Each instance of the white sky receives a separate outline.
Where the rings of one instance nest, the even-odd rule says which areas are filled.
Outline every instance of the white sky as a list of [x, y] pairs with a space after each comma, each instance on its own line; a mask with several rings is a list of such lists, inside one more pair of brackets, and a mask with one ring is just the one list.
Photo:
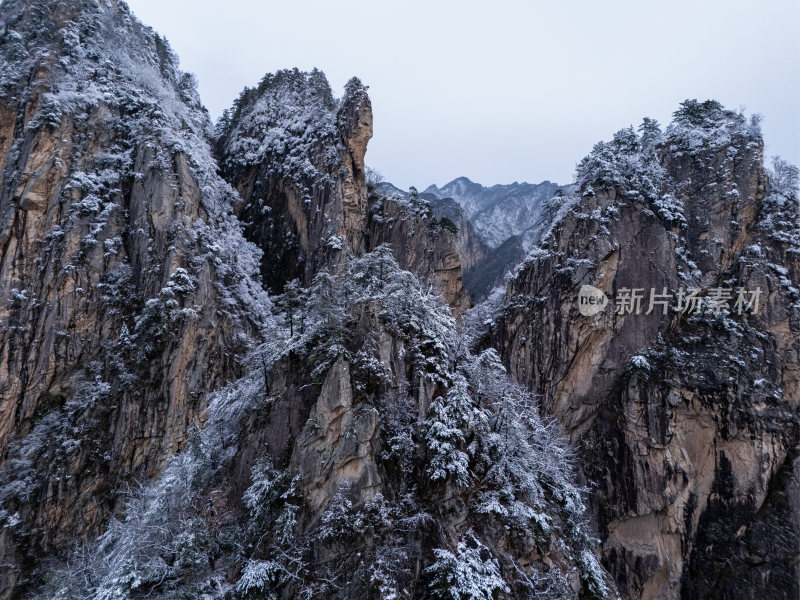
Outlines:
[[376, 131], [367, 154], [367, 163], [400, 187], [441, 184], [462, 175], [487, 185], [517, 181], [571, 181], [575, 165], [599, 139], [608, 139], [614, 131], [651, 115], [665, 125], [681, 100], [715, 98], [730, 108], [762, 113], [767, 155], [777, 154], [800, 165], [800, 0], [669, 0], [447, 1], [315, 0], [128, 0], [135, 15], [167, 37], [181, 59], [182, 68], [198, 75], [201, 96], [215, 119], [245, 86], [254, 86], [265, 73], [296, 66], [307, 71], [315, 66], [325, 71], [338, 97], [348, 77], [356, 74], [370, 87]]

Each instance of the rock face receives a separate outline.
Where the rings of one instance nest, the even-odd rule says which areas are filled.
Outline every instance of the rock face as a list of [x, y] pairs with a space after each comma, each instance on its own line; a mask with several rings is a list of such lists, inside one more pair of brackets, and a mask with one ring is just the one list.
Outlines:
[[273, 292], [279, 293], [287, 281], [298, 278], [307, 285], [323, 267], [334, 265], [348, 251], [358, 256], [384, 243], [391, 244], [399, 264], [425, 279], [433, 279], [450, 305], [460, 314], [469, 307], [469, 299], [462, 285], [461, 266], [452, 230], [442, 228], [430, 210], [406, 209], [405, 203], [390, 201], [374, 189], [370, 195], [366, 181], [365, 151], [372, 134], [372, 107], [364, 85], [356, 78], [347, 83], [344, 97], [336, 101], [322, 72], [303, 73], [295, 69], [266, 76], [256, 89], [246, 89], [218, 126], [217, 140], [223, 176], [239, 191], [244, 202], [238, 214], [246, 224], [245, 235], [263, 249], [262, 277]]
[[[791, 598], [798, 596], [799, 515], [796, 501], [799, 385], [800, 318], [797, 287], [800, 275], [797, 194], [776, 175], [768, 178], [763, 166], [761, 137], [756, 125], [714, 103], [685, 102], [664, 135], [647, 119], [638, 135], [632, 129], [620, 131], [611, 143], [601, 144], [579, 166], [580, 190], [564, 199], [561, 216], [507, 288], [505, 309], [491, 337], [515, 379], [541, 395], [544, 408], [558, 418], [582, 449], [584, 475], [592, 487], [596, 522], [603, 541], [603, 560], [623, 597], [641, 599], [690, 598]], [[677, 297], [666, 315], [659, 304], [648, 314], [651, 287], [657, 292], [696, 288], [712, 299], [718, 289], [762, 290], [758, 310], [735, 310], [735, 291], [727, 312], [709, 303], [704, 311], [675, 312]], [[576, 295], [583, 284], [601, 289], [611, 300], [605, 310], [590, 318], [579, 314]], [[614, 300], [627, 289], [644, 288], [642, 314], [615, 313]]]
[[462, 206], [471, 222], [490, 247], [497, 248], [511, 236], [520, 235], [526, 250], [538, 242], [542, 232], [546, 230], [550, 220], [549, 208], [552, 197], [569, 189], [548, 181], [539, 184], [517, 183], [487, 187], [471, 181], [465, 177], [460, 177], [441, 187], [432, 185], [424, 190], [424, 194], [429, 194], [439, 198], [451, 198]]
[[257, 337], [270, 304], [257, 280], [258, 251], [244, 240], [230, 208], [236, 193], [216, 175], [204, 131], [210, 126], [189, 78], [176, 70], [177, 61], [161, 38], [135, 21], [124, 5], [89, 2], [10, 2], [0, 8], [2, 66], [0, 108], [0, 434], [0, 457], [5, 467], [0, 479], [0, 598], [25, 589], [27, 574], [38, 558], [101, 531], [126, 481], [160, 472], [166, 458], [182, 446], [188, 424], [202, 412], [207, 392], [240, 374], [239, 358]]
[[462, 269], [466, 271], [474, 267], [488, 258], [492, 250], [485, 242], [472, 223], [461, 206], [454, 200], [450, 198], [439, 198], [430, 194], [422, 194], [422, 198], [428, 201], [435, 216], [440, 220], [447, 219], [457, 231], [456, 238], [456, 248], [460, 258]]
[[[405, 192], [390, 183], [384, 182], [377, 187], [380, 192], [394, 204], [425, 203], [430, 209], [440, 225], [444, 225], [444, 230], [455, 231], [455, 248], [461, 263], [463, 286], [468, 293], [473, 304], [483, 301], [494, 288], [502, 285], [506, 274], [523, 260], [525, 255], [522, 238], [513, 235], [497, 247], [493, 248], [486, 244], [459, 203], [451, 198], [441, 198], [429, 193], [420, 194]], [[453, 287], [452, 279], [442, 288]], [[434, 255], [443, 255], [441, 251]]]
[[329, 275], [316, 277], [299, 309], [306, 325], [292, 333], [279, 325], [249, 358], [244, 376], [213, 394], [203, 428], [196, 430], [166, 468], [125, 504], [125, 520], [113, 521], [97, 543], [65, 562], [50, 561], [38, 591], [41, 596], [122, 597], [298, 598], [329, 599], [389, 597], [540, 597], [601, 599], [613, 597], [611, 584], [595, 558], [595, 541], [587, 534], [585, 504], [573, 478], [572, 453], [555, 427], [539, 418], [530, 395], [509, 381], [494, 350], [472, 355], [461, 342], [449, 310], [429, 287], [400, 268], [386, 245], [362, 257], [343, 260]]
[[350, 81], [341, 100], [335, 100], [324, 74], [317, 70], [305, 74], [295, 69], [266, 76], [257, 88], [245, 90], [231, 110], [227, 111], [218, 127], [217, 140], [223, 176], [238, 190], [243, 201], [239, 216], [246, 223], [245, 234], [266, 251], [261, 265], [264, 282], [276, 293], [281, 291], [285, 282], [298, 278], [308, 284], [321, 267], [334, 263], [346, 245], [357, 253], [363, 252], [367, 207], [364, 158], [367, 143], [373, 134], [371, 105], [364, 86], [355, 78]]
[[470, 307], [470, 298], [463, 284], [462, 259], [459, 249], [462, 239], [456, 226], [446, 217], [437, 217], [436, 212], [428, 201], [413, 193], [406, 198], [400, 197], [389, 198], [374, 190], [370, 200], [368, 228], [368, 249], [373, 250], [382, 244], [389, 244], [396, 259], [401, 267], [414, 273], [423, 280], [431, 280], [458, 316]]
[[[456, 573], [483, 578], [486, 593], [545, 588], [605, 597], [607, 582], [584, 526], [584, 508], [570, 468], [531, 446], [507, 474], [501, 465], [497, 431], [526, 440], [535, 432], [568, 457], [564, 441], [544, 425], [521, 390], [519, 405], [502, 404], [498, 391], [510, 385], [494, 355], [472, 356], [460, 343], [444, 296], [457, 315], [467, 308], [455, 231], [424, 204], [398, 203], [368, 192], [363, 157], [371, 131], [369, 100], [357, 80], [335, 101], [321, 73], [281, 72], [245, 94], [213, 138], [223, 171], [240, 192], [218, 176], [208, 118], [166, 42], [135, 20], [122, 2], [11, 0], [2, 4], [0, 247], [0, 410], [0, 598], [91, 597], [249, 596], [254, 581], [270, 581], [283, 597], [345, 598], [445, 590]], [[302, 293], [299, 333], [287, 332], [262, 286], [261, 276], [275, 289], [291, 277], [312, 285]], [[271, 580], [264, 573], [273, 549], [304, 566], [288, 581], [289, 562]], [[259, 534], [243, 547], [233, 543], [246, 528]], [[351, 570], [362, 579], [334, 586]], [[260, 495], [266, 488], [282, 490], [278, 499]], [[481, 480], [467, 487], [466, 466]]]
[[[800, 396], [800, 254], [796, 170], [779, 163], [767, 174], [757, 125], [715, 103], [685, 102], [664, 134], [650, 121], [597, 147], [579, 166], [579, 185], [536, 203], [457, 179], [446, 194], [488, 199], [507, 197], [536, 222], [522, 232], [538, 244], [510, 280], [497, 315], [498, 292], [468, 315], [462, 268], [490, 287], [518, 257], [525, 240], [514, 237], [490, 251], [455, 204], [412, 191], [397, 197], [366, 181], [364, 160], [373, 120], [365, 86], [353, 79], [337, 100], [321, 72], [280, 71], [244, 93], [213, 134], [191, 77], [181, 73], [167, 44], [115, 0], [4, 0], [0, 13], [0, 598], [212, 599], [613, 598], [797, 598], [800, 543], [798, 404]], [[626, 288], [699, 288], [707, 310], [582, 313], [574, 302], [585, 284], [615, 297]], [[762, 290], [743, 311], [716, 309], [722, 289]], [[581, 451], [577, 456], [554, 421], [540, 417], [541, 409], [555, 416]], [[470, 347], [477, 331], [488, 326], [482, 349]], [[274, 307], [264, 288], [283, 293]], [[590, 509], [579, 476], [592, 492]]]
[[[304, 502], [295, 544], [310, 546], [302, 575], [280, 587], [285, 598], [303, 596], [316, 588], [319, 598], [352, 598], [394, 593], [402, 597], [426, 597], [434, 585], [428, 555], [451, 539], [471, 539], [487, 569], [482, 579], [465, 571], [448, 582], [461, 592], [492, 589], [524, 597], [538, 592], [556, 597], [607, 597], [606, 581], [592, 554], [577, 493], [562, 477], [568, 454], [556, 434], [549, 439], [548, 456], [531, 446], [523, 456], [539, 463], [539, 477], [553, 488], [541, 488], [538, 506], [548, 515], [539, 530], [512, 515], [531, 500], [522, 492], [514, 503], [500, 490], [496, 497], [493, 491], [510, 474], [490, 471], [483, 476], [482, 458], [475, 457], [473, 484], [466, 488], [436, 475], [438, 447], [424, 440], [440, 425], [432, 416], [446, 393], [454, 409], [452, 427], [471, 422], [471, 402], [459, 406], [455, 390], [492, 397], [499, 393], [514, 394], [508, 382], [499, 380], [495, 354], [490, 351], [479, 358], [465, 355], [453, 362], [453, 322], [429, 297], [414, 290], [412, 277], [401, 274], [385, 250], [351, 263], [347, 272], [339, 272], [333, 284], [339, 298], [348, 298], [337, 333], [306, 332], [304, 341], [269, 370], [267, 408], [253, 407], [240, 435], [232, 472], [240, 483], [220, 486], [232, 491], [254, 485], [260, 449], [266, 448], [271, 464], [294, 474]], [[515, 434], [504, 430], [502, 413], [486, 412], [490, 430], [513, 438]], [[278, 555], [277, 546], [256, 545], [253, 559]], [[465, 444], [492, 446], [479, 431], [466, 434]], [[366, 298], [363, 294], [378, 282], [383, 280], [387, 296]], [[326, 349], [335, 339], [338, 355], [332, 358]], [[492, 573], [508, 583], [492, 584]], [[451, 370], [461, 361], [468, 363], [463, 369]], [[331, 580], [344, 582], [334, 587], [324, 583]]]
[[442, 199], [429, 194], [422, 194], [430, 203], [436, 216], [454, 225], [457, 231], [456, 246], [461, 262], [464, 286], [468, 293], [473, 304], [479, 303], [486, 299], [492, 290], [503, 285], [505, 275], [523, 261], [525, 256], [522, 239], [518, 236], [512, 236], [495, 248], [489, 247], [467, 217], [463, 208], [455, 201], [449, 198]]
[[523, 247], [523, 240], [518, 236], [512, 236], [496, 248], [492, 249], [484, 259], [465, 271], [463, 276], [465, 288], [469, 291], [474, 304], [480, 302], [487, 298], [493, 290], [502, 288], [507, 274], [524, 261], [526, 254]]
[[305, 427], [298, 435], [291, 461], [292, 468], [301, 474], [311, 510], [319, 511], [335, 496], [343, 484], [347, 483], [358, 490], [361, 500], [369, 500], [381, 487], [382, 479], [379, 473], [377, 450], [380, 444], [378, 436], [379, 414], [375, 407], [366, 407], [358, 411], [354, 410], [349, 363], [339, 357], [325, 377], [317, 400], [308, 417], [308, 423], [314, 425]]

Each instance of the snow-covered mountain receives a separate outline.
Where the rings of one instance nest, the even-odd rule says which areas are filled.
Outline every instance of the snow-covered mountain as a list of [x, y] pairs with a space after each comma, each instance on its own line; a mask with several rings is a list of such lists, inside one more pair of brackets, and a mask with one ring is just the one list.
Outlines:
[[427, 203], [438, 218], [447, 220], [454, 225], [456, 233], [456, 245], [463, 272], [463, 283], [473, 302], [477, 303], [485, 299], [494, 288], [502, 283], [504, 276], [523, 260], [525, 253], [522, 237], [513, 234], [497, 246], [489, 245], [468, 216], [463, 206], [451, 197], [440, 197], [430, 193], [419, 194], [415, 188], [405, 191], [388, 182], [381, 182], [376, 188], [388, 198], [393, 198], [406, 202], [411, 201]]
[[[759, 124], [714, 102], [685, 101], [664, 131], [651, 119], [600, 144], [579, 164], [576, 187], [521, 184], [486, 188], [463, 178], [421, 193], [376, 185], [365, 165], [373, 118], [367, 87], [354, 77], [337, 98], [322, 72], [279, 71], [243, 92], [215, 129], [166, 40], [136, 20], [122, 0], [4, 0], [0, 5], [0, 600], [175, 600], [388, 600], [613, 600], [772, 600], [800, 597], [800, 341], [800, 224], [796, 168], [779, 161], [767, 170]], [[615, 301], [591, 317], [580, 311], [576, 296], [585, 284], [616, 299], [638, 286], [643, 310], [614, 310]], [[648, 294], [697, 287], [695, 309], [646, 310]], [[747, 288], [764, 294], [744, 311], [724, 310], [724, 293]], [[470, 309], [467, 288], [489, 299]], [[468, 219], [493, 235], [490, 249]]]
[[[566, 209], [507, 284], [501, 317], [494, 320], [492, 346], [498, 348], [515, 380], [525, 382], [581, 445], [583, 471], [597, 487], [597, 521], [603, 542], [604, 565], [612, 572], [621, 597], [640, 599], [758, 599], [799, 598], [798, 563], [800, 544], [800, 474], [798, 416], [800, 401], [800, 220], [798, 216], [797, 169], [777, 161], [771, 171], [763, 165], [764, 142], [757, 121], [710, 101], [686, 100], [664, 131], [650, 118], [637, 129], [627, 127], [596, 147], [578, 166], [579, 190], [564, 198]], [[587, 318], [578, 308], [579, 288], [592, 285], [612, 300], [601, 313]], [[682, 306], [681, 291], [689, 289], [707, 296], [697, 308]], [[644, 298], [642, 310], [625, 308], [623, 299], [637, 287]], [[647, 301], [662, 293], [671, 301], [663, 310]], [[745, 307], [735, 305], [736, 294], [760, 300]]]
[[457, 225], [421, 198], [395, 202], [367, 184], [364, 157], [372, 131], [372, 107], [364, 86], [354, 77], [337, 98], [321, 72], [279, 71], [243, 93], [215, 129], [199, 101], [192, 76], [181, 73], [169, 45], [116, 0], [6, 0], [0, 4], [0, 599], [45, 598], [360, 599], [512, 594], [518, 598], [546, 587], [574, 597], [582, 590], [605, 590], [608, 578], [600, 566], [570, 448], [560, 431], [540, 415], [533, 396], [509, 380], [493, 349], [467, 349], [460, 319], [469, 305], [457, 248]]
[[548, 225], [553, 212], [548, 209], [548, 203], [558, 193], [569, 189], [547, 180], [538, 184], [516, 183], [486, 187], [465, 177], [460, 177], [440, 187], [432, 185], [422, 191], [440, 198], [452, 198], [463, 207], [468, 217], [489, 246], [498, 247], [511, 236], [517, 235], [522, 238], [523, 245], [527, 250], [535, 244]]

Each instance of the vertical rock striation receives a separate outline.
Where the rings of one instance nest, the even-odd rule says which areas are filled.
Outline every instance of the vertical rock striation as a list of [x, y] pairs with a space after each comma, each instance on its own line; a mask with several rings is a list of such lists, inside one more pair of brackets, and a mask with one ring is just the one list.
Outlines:
[[[373, 131], [370, 99], [356, 78], [336, 100], [322, 72], [280, 71], [244, 92], [213, 133], [190, 76], [180, 72], [170, 47], [117, 0], [5, 0], [0, 7], [0, 598], [376, 598], [469, 597], [494, 598], [637, 598], [783, 598], [799, 596], [800, 239], [796, 171], [781, 163], [767, 173], [758, 126], [712, 102], [686, 101], [664, 134], [650, 119], [598, 146], [579, 166], [579, 186], [559, 189], [545, 181], [534, 203], [515, 186], [486, 189], [461, 178], [445, 191], [485, 215], [497, 249], [486, 246], [455, 203], [422, 194], [394, 195], [366, 181], [365, 152]], [[461, 269], [484, 295], [533, 242], [537, 244], [508, 283], [502, 308], [477, 353], [465, 341], [489, 322], [499, 293], [460, 325], [454, 320], [470, 306]], [[580, 315], [574, 300], [582, 285], [594, 285], [614, 299], [628, 287], [647, 290], [641, 314]], [[704, 311], [648, 311], [649, 290], [702, 289]], [[761, 290], [758, 310], [714, 310], [712, 289]], [[576, 484], [575, 457], [554, 420], [540, 418], [540, 409], [554, 415], [577, 445], [601, 546], [590, 533], [584, 490]], [[264, 288], [284, 293], [274, 309]], [[524, 221], [520, 237], [498, 238]]]
[[375, 189], [370, 197], [367, 237], [368, 250], [373, 250], [382, 244], [389, 244], [400, 266], [418, 275], [423, 281], [431, 281], [457, 316], [462, 314], [470, 307], [470, 298], [463, 284], [462, 257], [459, 251], [459, 231], [453, 222], [446, 217], [438, 216], [430, 202], [414, 193], [406, 197], [386, 197]]
[[365, 87], [355, 77], [347, 84], [344, 97], [340, 100], [334, 98], [324, 74], [316, 70], [306, 73], [294, 69], [265, 76], [257, 88], [246, 89], [218, 125], [217, 142], [223, 176], [238, 190], [243, 202], [238, 214], [245, 225], [245, 234], [263, 249], [262, 274], [266, 285], [276, 293], [282, 291], [283, 284], [295, 278], [308, 283], [323, 266], [332, 264], [347, 246], [357, 254], [363, 252], [367, 205], [364, 158], [368, 141], [372, 136], [372, 111]]
[[207, 393], [240, 373], [239, 358], [258, 336], [270, 306], [258, 280], [259, 251], [244, 240], [231, 209], [236, 193], [218, 177], [206, 137], [210, 122], [196, 95], [193, 79], [177, 70], [177, 60], [161, 37], [135, 21], [123, 3], [9, 1], [0, 7], [2, 69], [0, 73], [0, 355], [0, 522], [0, 598], [26, 587], [24, 575], [39, 557], [60, 549], [75, 539], [97, 534], [117, 502], [116, 491], [133, 478], [158, 473], [167, 457], [181, 447], [189, 424], [202, 414]]
[[[713, 102], [685, 102], [664, 134], [648, 119], [639, 131], [623, 130], [610, 142], [598, 145], [579, 167], [580, 190], [564, 200], [563, 213], [508, 286], [505, 309], [491, 337], [513, 376], [541, 396], [544, 409], [557, 416], [583, 450], [585, 476], [593, 487], [596, 518], [603, 541], [604, 561], [625, 598], [785, 598], [798, 596], [798, 511], [791, 499], [796, 483], [797, 412], [800, 395], [797, 191], [764, 171], [762, 155], [763, 145], [757, 125]], [[713, 296], [715, 289], [739, 287], [762, 291], [758, 313], [715, 310], [675, 312], [676, 298], [666, 316], [659, 305], [648, 315], [650, 290], [702, 289], [700, 295]], [[577, 311], [577, 290], [588, 283], [612, 298], [606, 310], [591, 318]], [[614, 314], [614, 300], [626, 288], [645, 288], [642, 314]]]

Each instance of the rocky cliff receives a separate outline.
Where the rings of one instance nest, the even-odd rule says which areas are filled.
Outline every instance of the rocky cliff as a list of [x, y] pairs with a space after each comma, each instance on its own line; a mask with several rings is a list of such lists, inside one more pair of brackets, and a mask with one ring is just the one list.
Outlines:
[[247, 90], [213, 130], [190, 77], [180, 72], [169, 45], [115, 0], [4, 0], [0, 8], [0, 598], [441, 599], [796, 598], [800, 533], [797, 462], [800, 373], [800, 241], [796, 169], [779, 162], [767, 172], [758, 124], [713, 102], [686, 101], [664, 133], [650, 120], [597, 146], [578, 168], [578, 183], [537, 204], [532, 250], [503, 289], [469, 312], [461, 269], [485, 280], [522, 246], [517, 237], [489, 252], [454, 205], [413, 192], [396, 196], [366, 181], [365, 152], [373, 127], [367, 88], [354, 78], [338, 100], [321, 72], [281, 71]]
[[[532, 396], [510, 382], [495, 353], [473, 354], [463, 343], [452, 315], [467, 308], [454, 227], [434, 215], [426, 202], [396, 202], [369, 191], [364, 175], [364, 154], [371, 131], [369, 100], [359, 81], [350, 81], [341, 100], [334, 99], [321, 73], [282, 72], [266, 78], [256, 90], [247, 90], [213, 133], [190, 76], [182, 74], [166, 42], [134, 19], [123, 2], [11, 0], [0, 5], [2, 32], [0, 291], [0, 401], [2, 406], [0, 480], [0, 594], [3, 598], [108, 597], [310, 598], [531, 595], [608, 597], [612, 587], [597, 560], [569, 447], [553, 423], [540, 419]], [[261, 284], [280, 292], [291, 278], [301, 281], [274, 306]]]
[[465, 286], [475, 303], [481, 302], [489, 296], [493, 291], [504, 287], [505, 277], [516, 267], [523, 262], [526, 256], [522, 238], [518, 236], [511, 236], [498, 247], [491, 250], [485, 258], [468, 269], [464, 271], [463, 277]]
[[[505, 275], [521, 262], [525, 256], [523, 239], [519, 236], [511, 236], [495, 248], [488, 245], [467, 216], [465, 209], [457, 202], [451, 198], [437, 196], [431, 193], [418, 194], [414, 188], [411, 192], [406, 192], [387, 182], [383, 182], [376, 186], [377, 190], [394, 204], [417, 204], [421, 202], [430, 207], [430, 211], [438, 220], [438, 224], [455, 234], [455, 248], [460, 261], [464, 289], [469, 293], [470, 299], [473, 304], [483, 301], [493, 289], [503, 284]], [[434, 256], [443, 256], [443, 252], [434, 252]]]
[[281, 291], [284, 283], [298, 277], [307, 284], [322, 266], [333, 263], [346, 246], [356, 253], [363, 252], [367, 207], [364, 158], [368, 141], [372, 135], [372, 111], [365, 87], [356, 79], [350, 80], [342, 100], [336, 100], [324, 75], [318, 71], [308, 73], [292, 70], [265, 76], [257, 88], [246, 89], [217, 126], [217, 140], [223, 176], [239, 191], [243, 203], [239, 213], [247, 236], [266, 250], [262, 271], [265, 283], [276, 292]]
[[461, 206], [454, 200], [450, 198], [440, 198], [430, 194], [423, 194], [419, 196], [429, 203], [435, 216], [441, 220], [446, 218], [456, 231], [456, 248], [460, 257], [463, 271], [467, 271], [488, 258], [492, 250], [477, 231]]
[[343, 98], [336, 100], [324, 75], [317, 70], [307, 74], [296, 70], [267, 75], [257, 88], [245, 90], [217, 127], [217, 143], [223, 175], [240, 193], [243, 203], [238, 215], [245, 224], [245, 235], [263, 249], [262, 273], [265, 283], [278, 294], [287, 282], [298, 278], [307, 285], [322, 268], [333, 265], [349, 252], [359, 256], [383, 243], [391, 244], [398, 262], [421, 277], [434, 280], [449, 304], [460, 314], [469, 307], [469, 299], [462, 285], [462, 269], [452, 229], [443, 228], [430, 210], [386, 198], [377, 188], [369, 190], [366, 181], [365, 155], [373, 124], [372, 111], [366, 88], [357, 78], [348, 82]]
[[161, 38], [135, 21], [122, 3], [19, 1], [2, 3], [0, 149], [0, 451], [4, 467], [0, 480], [0, 598], [26, 589], [31, 568], [43, 555], [99, 533], [119, 500], [118, 491], [135, 479], [159, 473], [169, 455], [181, 448], [188, 425], [202, 413], [208, 391], [241, 374], [240, 358], [258, 338], [270, 305], [256, 275], [260, 252], [243, 239], [231, 209], [237, 194], [218, 177], [205, 136], [210, 123], [196, 96], [192, 79], [176, 70], [177, 61]]
[[292, 331], [278, 321], [266, 341], [250, 357], [245, 376], [213, 394], [203, 429], [192, 432], [185, 449], [170, 460], [165, 470], [125, 502], [124, 520], [114, 520], [97, 542], [61, 561], [51, 561], [41, 578], [40, 597], [381, 598], [444, 597], [613, 598], [611, 582], [597, 562], [582, 493], [574, 480], [574, 455], [554, 423], [539, 418], [532, 395], [510, 382], [494, 350], [474, 354], [465, 347], [450, 312], [437, 293], [398, 267], [387, 245], [358, 259], [345, 258], [333, 273], [320, 272], [295, 310], [304, 324]]
[[456, 314], [460, 315], [470, 307], [470, 297], [463, 281], [463, 260], [470, 261], [470, 254], [461, 251], [464, 246], [464, 237], [454, 222], [436, 211], [429, 201], [414, 193], [406, 197], [387, 197], [374, 188], [370, 197], [367, 243], [369, 249], [373, 250], [383, 244], [388, 244], [400, 266], [417, 274], [421, 279], [432, 281]]
[[[794, 598], [798, 596], [799, 516], [796, 500], [800, 347], [798, 210], [795, 171], [779, 163], [771, 176], [763, 167], [763, 143], [756, 123], [711, 102], [686, 101], [664, 134], [648, 119], [639, 131], [621, 130], [611, 142], [599, 144], [579, 166], [579, 190], [563, 199], [562, 215], [509, 284], [503, 309], [490, 337], [514, 378], [541, 396], [546, 411], [558, 417], [581, 450], [585, 478], [593, 490], [593, 508], [603, 544], [603, 559], [624, 598]], [[577, 297], [584, 284], [605, 292], [607, 306], [593, 317], [580, 314]]]

